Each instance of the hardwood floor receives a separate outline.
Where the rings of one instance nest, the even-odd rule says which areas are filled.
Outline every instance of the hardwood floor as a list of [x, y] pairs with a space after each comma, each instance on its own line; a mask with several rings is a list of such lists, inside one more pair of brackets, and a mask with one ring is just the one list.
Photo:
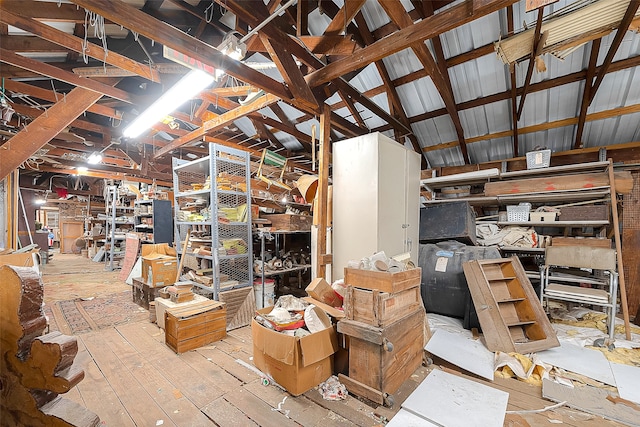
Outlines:
[[[419, 367], [394, 395], [396, 405], [392, 409], [364, 402], [350, 395], [345, 401], [325, 401], [315, 388], [296, 398], [274, 385], [265, 386], [257, 373], [237, 361], [242, 361], [252, 366], [252, 343], [250, 326], [230, 331], [226, 338], [207, 346], [178, 355], [164, 344], [164, 331], [147, 320], [138, 320], [77, 335], [79, 350], [78, 358], [85, 370], [85, 378], [65, 396], [85, 406], [99, 415], [104, 425], [111, 426], [268, 426], [361, 426], [366, 427], [382, 425], [399, 410], [400, 405], [432, 369], [454, 369], [451, 365], [436, 359], [434, 365]], [[508, 414], [504, 426], [545, 426], [559, 421], [568, 426], [582, 427], [621, 426], [617, 423], [566, 408], [541, 413]], [[554, 404], [541, 397], [541, 388], [514, 380], [496, 378], [492, 383], [454, 371], [457, 375], [506, 391], [510, 394], [508, 411], [537, 410]], [[91, 285], [84, 280], [77, 282], [76, 294], [89, 295]], [[43, 277], [46, 295], [47, 287], [58, 286], [47, 282], [48, 278], [46, 270]], [[68, 271], [64, 274], [83, 274]], [[55, 260], [60, 263], [64, 256]]]

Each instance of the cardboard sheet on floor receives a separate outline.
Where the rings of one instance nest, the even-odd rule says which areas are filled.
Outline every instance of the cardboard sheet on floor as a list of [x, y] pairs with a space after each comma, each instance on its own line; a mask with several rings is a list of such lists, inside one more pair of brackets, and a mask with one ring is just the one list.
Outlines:
[[439, 370], [433, 370], [405, 401], [402, 405], [403, 408], [435, 424], [450, 427], [502, 427], [504, 420], [509, 394], [503, 391]]
[[425, 350], [457, 366], [477, 375], [492, 381], [494, 377], [494, 353], [488, 350], [481, 342], [457, 333], [448, 332], [444, 330], [436, 330], [425, 347]]
[[142, 258], [140, 257], [139, 256], [125, 281], [125, 283], [130, 284], [128, 285], [133, 285], [133, 278], [137, 278], [142, 276]]
[[[619, 394], [621, 398], [640, 404], [640, 367], [638, 367], [622, 364], [614, 363], [610, 363], [611, 369], [614, 376]], [[638, 413], [638, 417], [640, 418], [640, 413]]]
[[437, 427], [440, 425], [432, 423], [425, 419], [406, 410], [401, 408], [396, 414], [386, 425], [386, 427]]
[[601, 352], [563, 342], [560, 347], [538, 352], [539, 359], [544, 362], [571, 372], [577, 373], [610, 385], [617, 386], [608, 361]]
[[630, 426], [640, 426], [640, 417], [638, 417], [638, 411], [624, 404], [611, 402], [606, 398], [611, 395], [606, 390], [586, 385], [577, 387], [571, 387], [559, 384], [547, 379], [543, 379], [542, 394], [544, 398], [557, 402], [567, 402], [567, 406], [588, 413], [604, 417], [604, 418], [620, 422]]

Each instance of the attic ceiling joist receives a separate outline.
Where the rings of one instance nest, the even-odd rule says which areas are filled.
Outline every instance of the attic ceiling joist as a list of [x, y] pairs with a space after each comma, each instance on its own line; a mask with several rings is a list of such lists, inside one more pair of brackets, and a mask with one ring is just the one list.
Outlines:
[[519, 0], [471, 0], [457, 5], [392, 34], [381, 40], [358, 51], [354, 57], [339, 60], [311, 73], [306, 76], [308, 83], [313, 87], [323, 84], [349, 72], [359, 69], [377, 60], [410, 47], [414, 43], [425, 40], [492, 13], [517, 2]]
[[74, 74], [49, 64], [22, 56], [8, 50], [0, 48], [0, 61], [26, 69], [36, 73], [80, 87], [129, 103], [133, 103], [137, 101], [131, 94], [125, 91], [91, 79], [79, 77]]
[[99, 0], [72, 0], [73, 3], [90, 10], [116, 23], [129, 28], [134, 28], [137, 33], [217, 69], [224, 69], [226, 73], [240, 80], [260, 88], [280, 98], [291, 100], [291, 94], [283, 84], [225, 55], [213, 47], [189, 35], [166, 23], [158, 20], [135, 8], [121, 1]]
[[[117, 67], [131, 72], [142, 77], [155, 82], [160, 82], [160, 76], [158, 71], [144, 64], [139, 63], [115, 52], [106, 50], [102, 47], [89, 42], [85, 43], [83, 39], [66, 33], [32, 19], [7, 11], [3, 11], [0, 15], [0, 21], [16, 27], [33, 34], [45, 40], [48, 40], [66, 48], [79, 53], [85, 53], [89, 56]], [[33, 3], [41, 2], [31, 2], [23, 1], [23, 3], [31, 3], [32, 8], [39, 7]]]
[[50, 114], [40, 116], [28, 125], [8, 142], [0, 147], [2, 154], [0, 158], [0, 180], [6, 178], [13, 170], [17, 168], [47, 142], [57, 135], [90, 106], [101, 98], [102, 94], [84, 88], [78, 87], [49, 109]]

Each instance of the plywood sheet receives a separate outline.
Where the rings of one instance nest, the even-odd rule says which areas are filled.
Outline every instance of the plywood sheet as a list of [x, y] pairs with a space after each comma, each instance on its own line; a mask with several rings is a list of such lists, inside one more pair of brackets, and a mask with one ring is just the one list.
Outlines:
[[494, 353], [490, 351], [480, 342], [471, 338], [468, 338], [458, 333], [453, 333], [437, 329], [425, 347], [425, 350], [472, 373], [492, 381], [494, 377]]
[[504, 420], [509, 394], [505, 392], [439, 370], [433, 370], [427, 377], [405, 401], [402, 405], [403, 408], [435, 424], [450, 427], [502, 427]]
[[[640, 367], [633, 366], [615, 363], [610, 363], [611, 369], [614, 376], [618, 391], [620, 397], [633, 402], [640, 403]], [[638, 415], [640, 419], [640, 412]]]
[[406, 410], [401, 408], [397, 413], [386, 425], [386, 427], [432, 427], [430, 426], [438, 427], [439, 425], [431, 422], [426, 419], [412, 413]]
[[585, 385], [573, 388], [559, 384], [547, 379], [544, 379], [542, 390], [543, 397], [556, 402], [567, 402], [567, 406], [592, 414], [601, 416], [605, 418], [623, 423], [630, 426], [640, 426], [640, 418], [637, 411], [623, 404], [617, 404], [606, 399], [610, 395], [606, 390]]
[[560, 347], [538, 352], [540, 360], [569, 371], [577, 373], [610, 385], [617, 386], [608, 361], [601, 352], [567, 343], [561, 343]]
[[219, 296], [219, 300], [226, 303], [227, 315], [227, 330], [233, 330], [250, 324], [256, 309], [255, 295], [252, 287], [247, 287], [228, 291], [220, 292]]

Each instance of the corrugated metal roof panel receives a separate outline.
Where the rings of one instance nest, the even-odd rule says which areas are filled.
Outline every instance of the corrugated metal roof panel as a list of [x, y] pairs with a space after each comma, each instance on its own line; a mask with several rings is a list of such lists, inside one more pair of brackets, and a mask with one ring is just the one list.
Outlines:
[[426, 77], [397, 87], [397, 92], [403, 105], [405, 112], [408, 117], [412, 117], [426, 112], [444, 108], [444, 103], [430, 77]]

